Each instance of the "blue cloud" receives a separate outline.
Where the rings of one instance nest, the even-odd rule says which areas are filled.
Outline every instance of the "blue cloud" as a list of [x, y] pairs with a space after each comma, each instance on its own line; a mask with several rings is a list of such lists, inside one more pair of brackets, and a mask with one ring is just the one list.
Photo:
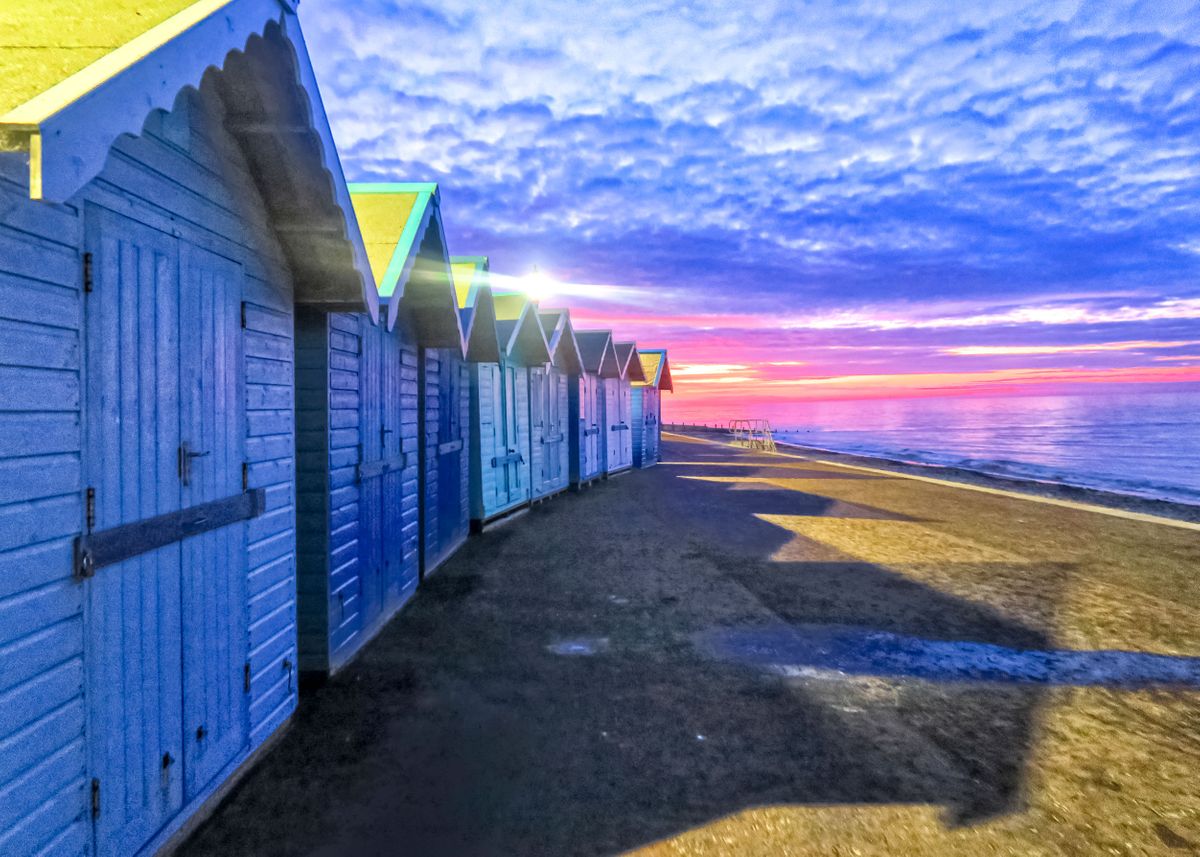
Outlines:
[[489, 253], [498, 269], [519, 273], [534, 263], [579, 281], [668, 286], [685, 280], [697, 300], [714, 309], [764, 311], [969, 298], [994, 301], [1119, 291], [1134, 303], [1195, 294], [1200, 271], [1200, 23], [1190, 3], [1086, 4], [998, 0], [982, 8], [918, 2], [894, 9], [826, 1], [804, 7], [662, 0], [643, 10], [589, 0], [562, 8], [525, 1], [500, 6], [453, 0], [436, 8], [378, 0], [330, 0], [302, 8], [308, 38], [349, 177], [440, 180], [452, 250]]

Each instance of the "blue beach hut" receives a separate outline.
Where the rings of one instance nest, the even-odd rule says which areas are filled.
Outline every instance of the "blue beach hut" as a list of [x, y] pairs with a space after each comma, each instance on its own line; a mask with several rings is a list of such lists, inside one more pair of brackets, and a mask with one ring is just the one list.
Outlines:
[[606, 475], [615, 475], [629, 470], [632, 466], [632, 399], [631, 386], [634, 381], [644, 380], [636, 347], [633, 343], [612, 343], [620, 373], [616, 377], [608, 378], [604, 381], [605, 403], [605, 416], [607, 427]]
[[537, 312], [549, 346], [551, 361], [542, 366], [531, 367], [529, 371], [530, 383], [532, 500], [544, 499], [566, 490], [569, 485], [569, 406], [568, 383], [570, 378], [578, 376], [582, 369], [582, 360], [567, 309], [545, 309]]
[[608, 444], [606, 417], [605, 385], [609, 379], [619, 378], [620, 372], [610, 331], [590, 331], [578, 330], [575, 334], [582, 361], [582, 370], [579, 375], [568, 378], [568, 402], [570, 477], [571, 485], [578, 490], [605, 476]]
[[666, 350], [639, 350], [638, 355], [645, 380], [633, 383], [631, 391], [632, 400], [631, 411], [633, 430], [633, 456], [634, 466], [644, 468], [652, 466], [660, 460], [661, 408], [661, 391], [674, 391]]
[[[471, 311], [468, 352], [470, 381], [471, 489], [471, 524], [477, 530], [528, 505], [532, 497], [532, 472], [529, 453], [530, 438], [529, 369], [550, 362], [550, 353], [535, 305], [520, 294], [494, 295], [487, 283], [487, 265], [485, 257], [471, 257], [465, 260], [455, 257], [457, 264], [474, 264], [475, 269], [464, 297], [462, 287], [456, 284], [460, 302], [467, 302]], [[472, 360], [471, 339], [485, 343], [494, 338], [495, 360]], [[492, 331], [485, 330], [490, 309]]]
[[254, 762], [292, 715], [296, 705], [294, 317], [297, 306], [377, 313], [370, 267], [292, 3], [254, 1], [157, 3], [137, 16], [128, 2], [95, 0], [87, 4], [5, 3], [0, 86], [0, 413], [0, 742], [0, 854], [149, 855], [164, 847]]
[[310, 307], [296, 314], [299, 505], [297, 520], [299, 534], [298, 575], [300, 664], [304, 673], [330, 674], [343, 667], [411, 596], [420, 578], [421, 489], [426, 480], [421, 435], [425, 414], [421, 397], [421, 362], [426, 348], [462, 353], [462, 339], [441, 223], [436, 184], [368, 183], [348, 186], [375, 276], [380, 310], [378, 324], [366, 313], [330, 312]]

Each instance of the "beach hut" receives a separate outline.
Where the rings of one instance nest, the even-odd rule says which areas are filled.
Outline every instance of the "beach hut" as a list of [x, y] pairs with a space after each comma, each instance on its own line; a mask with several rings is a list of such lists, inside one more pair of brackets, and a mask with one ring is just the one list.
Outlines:
[[616, 377], [607, 378], [604, 383], [605, 405], [605, 419], [608, 427], [605, 474], [610, 476], [627, 471], [632, 467], [632, 417], [631, 413], [632, 399], [631, 386], [633, 382], [645, 380], [634, 343], [614, 343], [613, 347], [620, 372]]
[[156, 2], [139, 11], [117, 0], [81, 4], [5, 3], [0, 22], [0, 249], [0, 744], [0, 854], [146, 855], [160, 849], [228, 788], [279, 732], [297, 705], [293, 316], [297, 306], [377, 313], [371, 272], [293, 4], [252, 0]]
[[[471, 525], [477, 530], [528, 505], [532, 497], [530, 451], [529, 367], [550, 362], [550, 353], [535, 305], [520, 294], [493, 294], [489, 285], [486, 257], [454, 258], [455, 264], [474, 266], [470, 286], [461, 287], [456, 270], [456, 289], [460, 303], [466, 302], [471, 313], [468, 349], [470, 384]], [[475, 360], [471, 347], [477, 340], [481, 353], [493, 348], [496, 360]], [[486, 329], [490, 314], [491, 330]]]
[[633, 461], [635, 467], [644, 468], [652, 466], [660, 460], [661, 406], [661, 391], [673, 391], [671, 375], [666, 350], [644, 350], [638, 349], [638, 355], [645, 380], [633, 383], [631, 391], [631, 413], [633, 429]]
[[569, 488], [570, 463], [568, 414], [569, 410], [568, 380], [579, 375], [582, 369], [582, 360], [567, 309], [546, 309], [537, 311], [548, 344], [552, 360], [546, 364], [529, 368], [530, 387], [531, 435], [530, 455], [532, 478], [532, 500], [545, 499]]
[[296, 316], [299, 511], [298, 593], [300, 666], [305, 674], [331, 674], [346, 664], [408, 600], [419, 582], [422, 519], [439, 511], [420, 502], [428, 479], [422, 428], [428, 428], [426, 401], [422, 401], [422, 363], [428, 349], [462, 353], [462, 337], [439, 211], [438, 189], [433, 184], [367, 183], [348, 186], [373, 269], [380, 308], [378, 323], [368, 314], [304, 308]]
[[568, 378], [568, 402], [570, 482], [578, 490], [605, 475], [608, 443], [605, 407], [605, 385], [609, 379], [619, 378], [620, 370], [610, 331], [588, 331], [580, 330], [575, 333], [582, 361], [582, 370], [578, 376]]

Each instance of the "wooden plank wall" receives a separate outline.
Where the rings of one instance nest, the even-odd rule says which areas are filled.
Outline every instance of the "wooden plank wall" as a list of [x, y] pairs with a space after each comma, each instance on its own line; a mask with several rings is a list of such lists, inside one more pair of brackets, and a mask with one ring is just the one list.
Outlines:
[[631, 423], [633, 462], [635, 466], [643, 466], [646, 438], [645, 416], [646, 392], [648, 388], [644, 387], [633, 387], [631, 391]]
[[327, 314], [320, 310], [299, 308], [295, 320], [296, 363], [297, 475], [298, 642], [300, 671], [323, 673], [329, 670], [330, 601], [328, 581], [330, 529], [329, 448], [329, 327]]
[[82, 215], [86, 204], [99, 204], [243, 265], [247, 325], [243, 336], [249, 485], [266, 489], [266, 513], [248, 526], [251, 693], [251, 743], [257, 746], [292, 713], [297, 699], [292, 667], [296, 662], [292, 278], [237, 145], [223, 130], [221, 111], [208, 89], [183, 93], [172, 114], [152, 113], [142, 136], [118, 140], [102, 173], [65, 206], [30, 202], [21, 179], [6, 168], [0, 183], [0, 459], [0, 854], [83, 853], [90, 840], [84, 740], [85, 652], [83, 646], [83, 585], [71, 579], [71, 544], [83, 525], [81, 423]]
[[362, 359], [364, 327], [371, 323], [358, 313], [333, 313], [328, 316], [329, 336], [328, 407], [329, 411], [328, 459], [329, 509], [328, 575], [325, 586], [329, 615], [329, 634], [327, 643], [331, 668], [335, 668], [353, 651], [355, 638], [361, 630], [360, 599], [361, 588], [359, 554], [360, 509], [357, 470], [360, 454], [360, 371]]
[[[423, 415], [426, 442], [424, 446], [425, 492], [423, 500], [425, 504], [424, 533], [427, 572], [445, 559], [469, 534], [471, 429], [469, 367], [460, 354], [449, 348], [425, 349], [425, 411]], [[442, 502], [440, 491], [443, 476], [441, 469], [452, 465], [457, 469], [458, 503], [459, 516], [453, 527], [448, 527], [441, 519], [455, 504]], [[443, 400], [447, 400], [447, 405], [458, 409], [459, 437], [443, 436], [442, 425], [449, 422], [441, 410]], [[461, 438], [464, 444], [457, 454], [438, 455], [438, 445]], [[443, 374], [456, 376], [457, 385], [451, 384], [448, 390], [442, 390]], [[449, 538], [443, 538], [443, 532], [449, 532]]]

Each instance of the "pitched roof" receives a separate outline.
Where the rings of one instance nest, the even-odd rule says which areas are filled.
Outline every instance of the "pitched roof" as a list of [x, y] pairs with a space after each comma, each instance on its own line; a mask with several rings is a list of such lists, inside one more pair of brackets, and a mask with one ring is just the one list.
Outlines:
[[238, 143], [270, 216], [286, 227], [278, 233], [295, 278], [297, 302], [378, 313], [372, 273], [295, 10], [294, 0], [30, 0], [0, 3], [0, 148], [27, 152], [29, 198], [64, 203], [103, 169], [114, 141], [123, 134], [139, 135], [152, 110], [172, 110], [180, 93], [189, 87], [212, 86], [229, 116], [226, 129]]
[[[229, 1], [199, 3], [194, 0], [90, 0], [86, 4], [75, 0], [30, 0], [0, 4], [0, 74], [5, 84], [0, 90], [0, 116], [4, 116], [88, 69], [87, 79], [75, 81], [80, 88], [103, 80], [107, 69], [92, 66], [125, 46], [136, 46], [138, 53], [178, 32], [197, 17], [225, 5]], [[29, 116], [34, 112], [35, 104], [23, 111]]]
[[622, 368], [621, 377], [632, 382], [644, 382], [645, 378], [638, 355], [636, 344], [631, 342], [614, 343], [614, 349], [618, 357], [618, 361]]
[[583, 361], [568, 310], [561, 308], [539, 309], [538, 315], [547, 338], [553, 365], [558, 369], [570, 375], [579, 375], [583, 370]]
[[390, 328], [401, 314], [409, 316], [414, 323], [421, 344], [430, 347], [465, 347], [440, 214], [440, 196], [436, 183], [375, 182], [348, 184], [374, 275], [381, 304], [389, 307], [388, 322]]
[[501, 345], [507, 355], [526, 365], [540, 365], [550, 362], [552, 358], [550, 348], [540, 321], [536, 302], [531, 301], [522, 293], [494, 293], [497, 332]]
[[605, 378], [620, 378], [621, 371], [613, 345], [611, 331], [604, 330], [598, 331], [576, 330], [575, 334], [584, 363], [584, 371]]
[[460, 308], [472, 306], [474, 293], [489, 284], [489, 261], [487, 256], [451, 256], [451, 264], [457, 301]]
[[644, 350], [638, 349], [638, 353], [646, 381], [635, 385], [640, 386], [652, 386], [673, 392], [673, 385], [666, 350]]

